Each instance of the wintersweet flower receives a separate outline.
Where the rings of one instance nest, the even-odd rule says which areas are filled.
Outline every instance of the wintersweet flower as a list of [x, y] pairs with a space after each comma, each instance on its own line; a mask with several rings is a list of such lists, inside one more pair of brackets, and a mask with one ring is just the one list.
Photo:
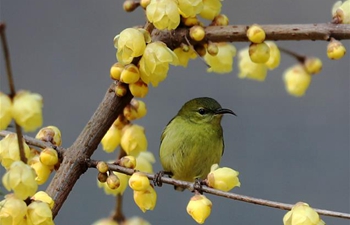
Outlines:
[[[12, 163], [20, 160], [20, 152], [18, 144], [17, 135], [13, 133], [7, 135], [1, 140], [0, 141], [0, 159], [2, 166], [6, 168], [4, 169], [9, 169]], [[23, 139], [23, 144], [25, 156], [27, 159], [31, 157], [30, 147], [26, 144], [24, 140]]]
[[214, 56], [211, 55], [207, 53], [204, 57], [204, 59], [209, 65], [211, 67], [207, 69], [208, 72], [223, 73], [228, 73], [232, 71], [233, 62], [233, 58], [236, 54], [236, 48], [232, 44], [225, 42], [221, 42], [223, 43], [217, 43], [218, 49], [218, 53]]
[[187, 66], [190, 59], [195, 59], [197, 56], [196, 52], [191, 48], [190, 47], [184, 51], [185, 50], [181, 47], [177, 47], [179, 48], [174, 49], [174, 53], [175, 53], [178, 59], [178, 61], [173, 65], [178, 66], [188, 67]]
[[48, 127], [41, 128], [37, 134], [35, 138], [46, 142], [50, 142], [55, 145], [57, 146], [61, 146], [62, 142], [61, 133], [59, 129], [55, 126], [46, 126]]
[[180, 23], [180, 13], [179, 13], [177, 4], [172, 0], [151, 0], [150, 4], [147, 6], [146, 11], [146, 15], [148, 20], [153, 23], [156, 28], [160, 30], [166, 29], [171, 30], [176, 29]]
[[135, 157], [131, 156], [126, 156], [122, 157], [119, 161], [119, 165], [124, 167], [134, 169], [136, 166], [137, 162]]
[[304, 66], [306, 71], [310, 74], [315, 74], [319, 73], [322, 69], [322, 62], [320, 58], [314, 57], [308, 57], [304, 62]]
[[219, 168], [218, 164], [214, 164], [211, 168], [211, 172], [209, 173], [207, 177], [208, 181], [208, 185], [213, 188], [216, 189], [224, 191], [228, 191], [237, 186], [240, 187], [240, 182], [238, 177], [239, 173], [239, 172], [227, 167], [225, 167]]
[[283, 221], [284, 225], [325, 225], [324, 221], [319, 217], [318, 213], [311, 208], [307, 203], [299, 202], [295, 204], [291, 210], [291, 211], [287, 212], [283, 218]]
[[42, 126], [43, 119], [42, 118], [42, 114], [43, 100], [41, 95], [27, 91], [18, 91], [13, 100], [12, 111], [12, 115], [16, 122], [18, 124], [23, 127], [24, 131], [28, 132], [36, 130], [38, 127]]
[[260, 81], [264, 81], [266, 77], [267, 73], [267, 66], [264, 64], [259, 64], [252, 62], [249, 55], [248, 48], [243, 48], [245, 49], [240, 50], [238, 54], [239, 62], [238, 61], [239, 72], [238, 77], [243, 79], [244, 78], [252, 79], [255, 80]]
[[304, 95], [309, 86], [311, 82], [311, 75], [305, 70], [304, 66], [300, 64], [296, 64], [285, 71], [283, 77], [286, 89], [288, 93], [296, 97], [300, 97]]
[[266, 43], [262, 42], [257, 44], [253, 43], [249, 46], [249, 55], [252, 62], [261, 64], [265, 63], [269, 60], [270, 56], [270, 49], [268, 45]]
[[340, 1], [336, 2], [333, 6], [332, 11], [333, 20], [335, 23], [350, 24], [350, 0], [345, 0], [344, 2]]
[[47, 193], [43, 191], [40, 191], [36, 193], [35, 194], [32, 198], [31, 196], [31, 200], [44, 202], [48, 204], [50, 208], [51, 209], [52, 209], [54, 205], [54, 201], [53, 200]]
[[52, 216], [52, 212], [48, 204], [44, 202], [38, 201], [33, 201], [28, 205], [27, 212], [27, 219], [28, 225], [54, 225], [54, 224]]
[[134, 83], [129, 84], [129, 88], [131, 93], [134, 97], [143, 98], [148, 94], [148, 85], [145, 83], [140, 79], [140, 80]]
[[148, 144], [143, 127], [138, 125], [133, 124], [129, 124], [131, 125], [128, 125], [123, 128], [123, 132], [121, 140], [121, 146], [125, 152], [129, 155], [137, 156], [140, 152], [145, 151], [146, 151]]
[[142, 172], [149, 173], [153, 173], [153, 168], [152, 164], [156, 163], [155, 162], [155, 158], [152, 152], [146, 151], [144, 152], [140, 152], [136, 159], [136, 165], [135, 170], [138, 170]]
[[169, 64], [176, 64], [178, 60], [174, 52], [169, 49], [163, 42], [158, 41], [148, 44], [142, 57], [139, 63], [139, 68], [142, 81], [147, 84], [151, 82], [154, 87], [158, 86], [158, 83], [162, 81], [166, 78], [169, 68]]
[[247, 31], [246, 33], [249, 40], [254, 43], [260, 43], [264, 42], [266, 36], [265, 32], [259, 25], [255, 24], [251, 26], [250, 26]]
[[343, 44], [339, 41], [334, 39], [331, 39], [327, 46], [327, 54], [328, 58], [332, 59], [333, 60], [337, 60], [342, 58], [346, 53], [346, 49]]
[[21, 161], [17, 161], [12, 163], [9, 169], [4, 175], [2, 178], [2, 181], [4, 186], [8, 191], [13, 190], [14, 194], [19, 198], [24, 200], [25, 199], [35, 194], [36, 190], [37, 190], [38, 186], [35, 180], [35, 171], [29, 166], [25, 164]]
[[9, 194], [5, 196], [5, 199], [0, 202], [0, 224], [4, 225], [25, 224], [26, 224], [26, 220], [25, 219], [26, 215], [27, 207], [26, 203], [21, 199], [17, 197], [13, 194]]
[[279, 66], [281, 57], [279, 48], [278, 47], [273, 41], [266, 41], [265, 43], [269, 46], [270, 50], [270, 56], [268, 60], [265, 64], [266, 65], [268, 69], [272, 70]]
[[203, 224], [211, 212], [212, 204], [210, 200], [203, 195], [194, 195], [190, 200], [187, 206], [187, 210], [188, 214], [192, 216], [192, 217], [197, 223], [202, 224]]
[[148, 179], [146, 175], [140, 172], [135, 172], [137, 173], [132, 174], [129, 180], [129, 186], [135, 191], [145, 191], [150, 185], [149, 179]]
[[56, 165], [59, 162], [58, 155], [57, 151], [52, 148], [47, 147], [41, 151], [39, 156], [40, 158], [41, 163], [49, 167], [52, 166]]
[[156, 205], [157, 197], [157, 195], [154, 189], [150, 184], [147, 189], [142, 191], [134, 191], [134, 196], [133, 194], [134, 200], [135, 202], [142, 211], [145, 212], [148, 210], [153, 210]]
[[119, 145], [121, 140], [121, 130], [119, 129], [113, 124], [109, 129], [104, 136], [101, 141], [102, 147], [105, 152], [110, 153], [114, 151]]
[[203, 8], [201, 12], [200, 11], [200, 16], [205, 19], [209, 20], [213, 20], [216, 16], [220, 14], [222, 5], [221, 2], [221, 0], [203, 0]]
[[134, 57], [137, 57], [142, 55], [146, 47], [146, 44], [144, 36], [142, 32], [137, 29], [133, 28], [127, 28], [114, 38], [114, 45], [117, 49], [117, 60], [123, 64], [127, 64], [131, 63]]
[[28, 162], [28, 164], [34, 169], [36, 174], [35, 180], [39, 186], [45, 183], [48, 179], [50, 175], [54, 168], [53, 166], [48, 166], [44, 164], [40, 161], [40, 156], [39, 155], [32, 157]]
[[10, 123], [12, 119], [12, 115], [11, 111], [12, 105], [11, 99], [5, 94], [1, 92], [0, 93], [0, 130], [3, 130], [7, 128]]
[[202, 11], [203, 7], [203, 1], [201, 0], [178, 0], [178, 8], [181, 15], [186, 18], [195, 16]]

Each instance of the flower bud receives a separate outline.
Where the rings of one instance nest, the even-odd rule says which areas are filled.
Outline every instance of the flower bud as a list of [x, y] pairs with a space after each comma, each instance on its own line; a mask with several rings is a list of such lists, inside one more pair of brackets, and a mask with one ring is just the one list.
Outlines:
[[249, 55], [252, 62], [257, 63], [265, 63], [269, 60], [270, 56], [270, 49], [269, 47], [265, 42], [257, 44], [253, 43], [249, 46]]
[[108, 175], [107, 173], [103, 173], [99, 172], [97, 178], [99, 182], [104, 183], [107, 181]]
[[115, 120], [113, 124], [117, 129], [122, 130], [126, 125], [130, 123], [123, 115], [121, 116], [120, 114], [116, 120]]
[[121, 73], [120, 80], [121, 82], [126, 83], [128, 84], [137, 82], [140, 78], [140, 75], [138, 67], [133, 64], [128, 64]]
[[199, 56], [203, 57], [205, 56], [207, 51], [206, 50], [205, 46], [204, 46], [200, 44], [196, 45], [195, 44], [194, 48], [196, 52], [197, 52]]
[[53, 170], [53, 166], [48, 166], [43, 164], [40, 160], [39, 156], [35, 156], [28, 161], [28, 164], [35, 170], [36, 176], [35, 181], [40, 185], [44, 184], [48, 179], [50, 175]]
[[53, 200], [47, 193], [43, 191], [40, 191], [36, 193], [35, 194], [32, 198], [31, 196], [31, 200], [35, 201], [39, 201], [47, 203], [49, 205], [50, 209], [52, 209], [54, 205], [54, 201]]
[[266, 36], [265, 32], [259, 25], [255, 24], [251, 26], [250, 26], [247, 31], [246, 34], [249, 40], [254, 43], [260, 43], [264, 42]]
[[217, 44], [213, 42], [209, 42], [207, 48], [207, 52], [212, 56], [214, 56], [218, 54], [219, 50]]
[[114, 64], [113, 64], [111, 68], [110, 69], [110, 75], [111, 79], [116, 80], [118, 80], [119, 82], [121, 74], [124, 68], [124, 65], [122, 63], [118, 62]]
[[124, 167], [134, 169], [136, 166], [137, 165], [136, 158], [132, 156], [126, 156], [122, 157], [119, 161], [119, 165]]
[[318, 213], [311, 208], [307, 203], [299, 202], [292, 207], [291, 211], [287, 212], [283, 218], [283, 221], [284, 225], [303, 225], [301, 224], [310, 225], [325, 225], [324, 221], [319, 217]]
[[328, 58], [332, 59], [333, 60], [337, 60], [342, 58], [346, 53], [346, 49], [342, 43], [341, 42], [334, 39], [330, 39], [332, 40], [328, 43], [327, 50], [327, 54]]
[[113, 173], [111, 173], [108, 177], [106, 181], [109, 188], [112, 189], [117, 189], [120, 185], [120, 181], [118, 177], [118, 176]]
[[150, 4], [151, 0], [140, 0], [140, 4], [144, 9]]
[[137, 156], [141, 151], [146, 151], [148, 144], [147, 140], [145, 135], [144, 128], [138, 125], [132, 124], [131, 124], [124, 127], [122, 136], [121, 141], [121, 146], [125, 152], [129, 155]]
[[108, 165], [107, 163], [103, 161], [99, 161], [97, 164], [97, 167], [96, 165], [97, 170], [101, 173], [105, 173], [107, 172], [109, 168], [108, 169]]
[[[104, 182], [101, 181], [101, 182], [98, 181], [97, 183], [99, 188], [103, 188], [105, 193], [108, 195], [113, 195], [115, 196], [119, 194], [122, 195], [124, 192], [128, 184], [128, 182], [129, 176], [122, 173], [117, 172], [113, 172], [113, 174], [114, 174], [119, 178], [120, 184], [118, 188], [112, 189], [109, 187], [106, 181]], [[97, 176], [100, 176], [100, 172], [99, 175]], [[106, 179], [107, 181], [107, 178]]]
[[322, 69], [322, 62], [319, 58], [315, 57], [307, 57], [305, 61], [304, 62], [304, 66], [306, 70], [309, 74], [315, 74], [319, 73]]
[[12, 102], [8, 95], [5, 94], [1, 92], [0, 93], [0, 130], [3, 130], [7, 128], [10, 123], [12, 119], [11, 106], [12, 108]]
[[197, 17], [182, 17], [181, 20], [184, 25], [190, 27], [194, 26], [199, 24], [199, 19], [198, 21]]
[[135, 10], [139, 5], [139, 3], [134, 1], [135, 0], [126, 0], [125, 2], [124, 0], [123, 7], [124, 11], [129, 12], [131, 12]]
[[223, 14], [220, 14], [216, 16], [213, 20], [211, 24], [211, 25], [216, 26], [227, 26], [229, 24], [229, 20], [227, 16]]
[[16, 93], [16, 94], [13, 100], [12, 115], [15, 120], [17, 124], [23, 127], [24, 131], [28, 132], [36, 130], [38, 127], [42, 126], [43, 119], [42, 118], [42, 114], [43, 100], [41, 95], [27, 91], [20, 91]]
[[294, 96], [299, 97], [303, 96], [305, 93], [311, 82], [311, 75], [307, 73], [302, 65], [298, 64], [295, 65], [287, 69], [284, 73], [284, 77], [283, 77], [286, 89], [288, 93]]
[[140, 172], [135, 172], [137, 173], [132, 174], [129, 180], [129, 186], [135, 191], [145, 191], [150, 185], [149, 179], [148, 179], [146, 175]]
[[196, 41], [200, 41], [204, 39], [205, 35], [205, 31], [203, 27], [198, 25], [196, 25], [190, 28], [190, 34], [189, 32], [191, 39], [192, 39]]
[[46, 126], [48, 127], [41, 128], [37, 134], [35, 138], [43, 141], [52, 143], [52, 144], [57, 146], [61, 146], [62, 141], [61, 137], [61, 133], [59, 129], [55, 126]]
[[101, 141], [102, 147], [105, 152], [110, 153], [114, 151], [119, 145], [121, 140], [121, 130], [119, 129], [113, 124], [109, 129], [102, 139]]
[[214, 164], [211, 168], [211, 172], [209, 173], [207, 177], [208, 181], [208, 186], [213, 188], [216, 189], [224, 191], [228, 191], [237, 186], [240, 187], [240, 183], [238, 178], [239, 172], [236, 171], [230, 168], [226, 167], [219, 168], [217, 164]]
[[8, 191], [13, 190], [14, 194], [19, 198], [23, 200], [33, 195], [34, 195], [37, 190], [38, 186], [35, 180], [35, 171], [29, 166], [21, 161], [16, 161], [11, 164], [11, 165], [9, 169], [4, 175], [2, 179], [2, 182], [4, 186]]
[[53, 166], [57, 164], [58, 162], [58, 156], [57, 151], [51, 148], [46, 148], [40, 152], [40, 160], [44, 165], [49, 166]]
[[150, 184], [147, 189], [142, 191], [134, 191], [134, 196], [133, 194], [134, 200], [135, 202], [142, 211], [145, 212], [148, 210], [153, 210], [156, 205], [157, 197], [157, 195], [154, 189]]
[[36, 201], [29, 203], [27, 210], [27, 218], [28, 224], [43, 224], [52, 225], [54, 224], [52, 216], [52, 212], [48, 204], [44, 202]]
[[202, 224], [205, 222], [206, 218], [210, 215], [212, 206], [212, 202], [203, 195], [194, 195], [190, 200], [187, 206], [187, 210], [188, 214], [192, 216], [192, 217], [197, 223]]
[[138, 81], [134, 83], [129, 84], [129, 88], [131, 93], [134, 97], [144, 98], [147, 95], [148, 91], [148, 85], [141, 80]]

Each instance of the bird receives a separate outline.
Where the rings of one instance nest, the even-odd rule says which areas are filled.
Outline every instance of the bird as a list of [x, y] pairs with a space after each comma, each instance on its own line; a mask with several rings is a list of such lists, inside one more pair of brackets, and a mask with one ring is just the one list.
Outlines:
[[[163, 174], [167, 174], [174, 179], [191, 182], [205, 179], [209, 172], [212, 164], [219, 164], [224, 151], [224, 147], [223, 130], [221, 125], [221, 121], [224, 114], [231, 114], [237, 116], [232, 110], [223, 108], [214, 98], [204, 97], [195, 98], [185, 103], [179, 111], [176, 116], [172, 118], [162, 132], [159, 153], [160, 161], [163, 168]], [[183, 191], [183, 188], [175, 186], [175, 190]]]

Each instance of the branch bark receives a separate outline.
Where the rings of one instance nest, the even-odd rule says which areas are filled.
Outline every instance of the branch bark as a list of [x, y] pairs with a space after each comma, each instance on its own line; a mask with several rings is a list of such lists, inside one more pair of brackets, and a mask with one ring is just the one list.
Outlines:
[[[332, 37], [338, 40], [350, 39], [350, 24], [345, 24], [319, 23], [321, 24], [294, 24], [260, 25], [264, 30], [266, 34], [266, 40], [280, 41], [299, 40], [327, 41]], [[249, 42], [246, 32], [250, 25], [229, 25], [227, 26], [209, 26], [205, 28], [206, 36], [204, 42], [212, 41], [213, 42]], [[179, 28], [174, 31], [166, 31], [154, 30], [152, 34], [153, 40], [157, 40], [165, 42], [167, 46], [173, 49], [177, 47], [182, 43], [186, 43], [185, 37], [191, 40], [189, 36], [189, 28]], [[191, 41], [192, 45], [199, 42]]]
[[53, 199], [55, 202], [54, 208], [52, 209], [53, 217], [55, 217], [65, 201], [73, 187], [81, 175], [87, 170], [86, 159], [89, 159], [98, 146], [101, 140], [106, 132], [133, 97], [129, 90], [126, 95], [121, 98], [116, 96], [114, 91], [115, 87], [114, 82], [108, 89], [102, 101], [91, 118], [74, 143], [64, 153], [63, 160], [53, 179], [49, 185], [46, 191]]

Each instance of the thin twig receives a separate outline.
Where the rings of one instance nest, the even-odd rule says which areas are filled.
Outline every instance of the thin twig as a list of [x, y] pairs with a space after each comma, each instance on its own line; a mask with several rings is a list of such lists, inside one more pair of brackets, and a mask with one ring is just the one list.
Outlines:
[[[7, 41], [5, 31], [6, 26], [5, 23], [0, 23], [0, 27], [1, 39], [4, 56], [6, 66], [6, 70], [9, 84], [10, 93], [10, 97], [12, 101], [16, 94], [16, 92], [14, 82], [11, 65], [10, 59], [10, 55]], [[20, 158], [22, 162], [27, 163], [27, 159], [25, 155], [24, 149], [23, 140], [22, 128], [15, 122], [15, 129], [17, 134], [17, 138], [19, 147]]]
[[306, 57], [295, 52], [285, 48], [278, 46], [278, 49], [282, 52], [291, 56], [297, 59], [300, 63], [304, 63], [304, 62], [306, 58]]
[[[200, 192], [204, 192], [218, 196], [245, 202], [260, 205], [286, 210], [290, 210], [294, 205], [284, 203], [266, 200], [238, 194], [227, 192], [222, 191], [211, 188], [210, 187], [202, 186], [200, 190], [195, 188], [195, 183], [187, 182], [174, 179], [166, 177], [162, 177], [161, 180], [164, 183], [172, 185], [177, 186], [193, 191], [197, 190]], [[326, 210], [322, 209], [313, 209], [321, 215], [341, 218], [350, 219], [350, 214], [346, 213], [339, 212]], [[132, 175], [136, 170], [123, 167], [113, 164], [108, 164], [109, 168], [110, 169], [117, 172], [123, 173], [128, 175]], [[88, 167], [95, 168], [99, 161], [95, 160], [88, 160], [87, 163]], [[153, 180], [156, 175], [145, 173], [149, 180]]]

